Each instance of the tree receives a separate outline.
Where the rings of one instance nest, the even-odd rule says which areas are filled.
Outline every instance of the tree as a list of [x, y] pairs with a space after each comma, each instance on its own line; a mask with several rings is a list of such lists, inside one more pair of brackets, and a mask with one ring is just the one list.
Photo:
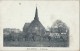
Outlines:
[[67, 33], [69, 29], [65, 23], [60, 20], [56, 20], [54, 24], [51, 26], [50, 31], [54, 33], [59, 33], [59, 34], [63, 33]]
[[56, 20], [52, 26], [51, 25], [50, 32], [53, 33], [58, 33], [59, 34], [61, 39], [66, 40], [68, 40], [69, 36], [69, 29], [65, 23], [60, 20]]

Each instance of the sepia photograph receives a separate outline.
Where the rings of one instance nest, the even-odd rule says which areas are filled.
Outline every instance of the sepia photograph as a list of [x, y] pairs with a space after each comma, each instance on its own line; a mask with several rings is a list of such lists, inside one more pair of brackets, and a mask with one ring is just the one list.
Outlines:
[[1, 23], [0, 28], [0, 35], [1, 33], [0, 40], [1, 40], [0, 43], [0, 50], [20, 50], [20, 49], [25, 51], [30, 50], [35, 50], [33, 51], [40, 50], [47, 50], [45, 51], [52, 50], [58, 51], [60, 50], [65, 51], [65, 49], [67, 49], [66, 51], [79, 51], [79, 2], [78, 0], [76, 1], [50, 1], [46, 0], [40, 1], [30, 1], [26, 0], [28, 1], [0, 1], [0, 25]]

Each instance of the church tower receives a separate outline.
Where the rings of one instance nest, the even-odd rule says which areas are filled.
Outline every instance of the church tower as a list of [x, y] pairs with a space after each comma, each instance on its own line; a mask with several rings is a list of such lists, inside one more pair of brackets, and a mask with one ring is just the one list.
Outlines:
[[30, 24], [26, 31], [27, 31], [27, 33], [40, 35], [45, 34], [45, 30], [46, 31], [44, 27], [39, 20], [38, 14], [38, 10], [36, 6], [35, 16], [34, 19]]
[[36, 20], [39, 20], [38, 15], [38, 11], [36, 6], [35, 17], [34, 19]]

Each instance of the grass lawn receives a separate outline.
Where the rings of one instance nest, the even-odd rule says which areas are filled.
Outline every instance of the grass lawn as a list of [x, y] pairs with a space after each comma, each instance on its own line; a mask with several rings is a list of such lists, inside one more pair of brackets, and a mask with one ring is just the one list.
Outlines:
[[6, 41], [8, 42], [4, 42], [3, 45], [5, 47], [68, 47], [68, 46], [67, 42], [49, 42], [45, 41], [47, 42], [43, 41], [42, 42], [36, 41], [24, 41], [26, 42], [22, 41]]

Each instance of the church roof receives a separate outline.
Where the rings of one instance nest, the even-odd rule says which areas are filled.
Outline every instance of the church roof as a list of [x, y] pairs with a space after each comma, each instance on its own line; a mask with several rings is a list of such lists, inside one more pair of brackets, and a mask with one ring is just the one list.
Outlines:
[[35, 15], [34, 19], [31, 23], [28, 28], [28, 32], [34, 32], [36, 26], [38, 29], [38, 31], [45, 31], [45, 28], [44, 27], [39, 20], [37, 7], [36, 8]]
[[24, 32], [26, 32], [30, 24], [31, 23], [25, 23], [23, 29]]

